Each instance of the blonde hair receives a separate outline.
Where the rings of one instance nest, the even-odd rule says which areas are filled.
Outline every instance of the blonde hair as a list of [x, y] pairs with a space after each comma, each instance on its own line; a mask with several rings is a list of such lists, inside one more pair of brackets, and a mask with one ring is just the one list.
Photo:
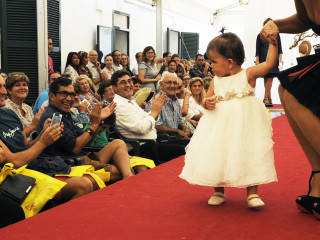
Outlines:
[[86, 79], [91, 87], [93, 85], [92, 81], [88, 76], [84, 75], [80, 75], [80, 76], [76, 78], [73, 84], [74, 89], [76, 93], [80, 93], [80, 81], [85, 79], [85, 81]]
[[198, 95], [200, 96], [195, 96], [192, 94], [192, 95], [195, 99], [196, 100], [197, 100], [200, 105], [201, 103], [204, 98], [206, 94], [204, 88], [204, 84], [203, 80], [199, 77], [195, 77], [191, 79], [188, 86], [188, 90], [192, 93], [191, 89], [192, 85], [197, 82], [200, 82], [202, 87], [203, 87], [203, 88], [200, 94]]

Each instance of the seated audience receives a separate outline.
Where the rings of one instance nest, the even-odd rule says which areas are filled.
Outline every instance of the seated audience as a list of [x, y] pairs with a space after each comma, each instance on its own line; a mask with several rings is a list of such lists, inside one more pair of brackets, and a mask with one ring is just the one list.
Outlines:
[[135, 93], [141, 89], [142, 82], [139, 78], [134, 76], [134, 77], [131, 78], [133, 83], [133, 95], [135, 95]]
[[34, 105], [33, 110], [33, 114], [35, 115], [41, 107], [44, 102], [49, 98], [48, 96], [49, 88], [52, 82], [56, 80], [59, 76], [60, 78], [60, 73], [58, 72], [52, 72], [49, 74], [48, 81], [48, 88], [39, 95]]
[[[99, 127], [98, 133], [96, 137], [91, 144], [91, 146], [100, 147], [104, 147], [110, 143], [107, 137], [107, 131], [109, 131], [109, 128], [115, 124], [116, 115], [114, 113], [108, 117], [105, 121], [102, 121]], [[132, 156], [131, 158], [130, 156], [130, 165], [134, 170], [137, 174], [138, 173], [148, 170], [148, 167], [151, 168], [155, 167], [154, 163], [152, 160], [146, 159], [142, 159], [144, 160], [140, 162], [141, 158], [137, 157], [133, 160]], [[119, 139], [117, 139], [112, 141], [112, 142], [117, 141], [123, 141]], [[90, 125], [90, 121], [85, 128], [85, 129]]]
[[195, 63], [193, 67], [191, 68], [189, 73], [191, 78], [197, 77], [204, 78], [206, 75], [208, 71], [208, 65], [207, 68], [204, 68], [204, 56], [201, 54], [197, 54], [195, 57]]
[[114, 99], [115, 95], [113, 88], [111, 84], [111, 80], [106, 80], [108, 81], [103, 81], [99, 86], [98, 93], [100, 96], [102, 100], [102, 101], [105, 105], [109, 105]]
[[188, 87], [190, 80], [190, 75], [188, 74], [184, 74], [183, 76], [182, 74], [181, 80], [182, 78], [184, 88], [188, 88]]
[[163, 52], [163, 63], [160, 69], [158, 74], [162, 74], [164, 71], [168, 71], [168, 63], [171, 59], [171, 55], [173, 55], [169, 52], [165, 52], [164, 54]]
[[142, 53], [140, 52], [139, 52], [135, 54], [135, 58], [137, 63], [132, 69], [132, 72], [134, 76], [138, 76], [138, 66], [141, 61], [141, 57]]
[[130, 69], [130, 60], [127, 54], [123, 53], [121, 55], [121, 64], [123, 68], [123, 70], [127, 71], [129, 72], [131, 77], [133, 76], [133, 74], [131, 70]]
[[[62, 126], [54, 125], [50, 127], [49, 126], [51, 119], [45, 122], [43, 130], [39, 128], [40, 132], [37, 138], [33, 142], [32, 146], [28, 147], [26, 146], [28, 141], [22, 131], [22, 125], [20, 120], [12, 110], [4, 108], [7, 92], [5, 88], [5, 83], [0, 76], [0, 131], [4, 133], [0, 135], [0, 144], [6, 157], [4, 162], [1, 164], [12, 163], [17, 168], [21, 167], [29, 163], [28, 169], [31, 166], [36, 167], [33, 163], [37, 161], [37, 157], [49, 146], [58, 140], [61, 136], [62, 130]], [[67, 177], [63, 180], [68, 184], [61, 190], [61, 194], [54, 199], [64, 202], [81, 196], [91, 192], [96, 189], [93, 178], [89, 176], [85, 176], [83, 177]], [[38, 170], [36, 169], [31, 167], [31, 169]]]
[[102, 72], [102, 78], [105, 80], [110, 80], [112, 75], [114, 72], [112, 68], [113, 61], [112, 56], [113, 55], [109, 54], [105, 56], [105, 66]]
[[88, 53], [84, 51], [80, 51], [78, 52], [79, 60], [79, 75], [85, 75], [89, 77], [91, 79], [93, 79], [93, 76], [91, 72], [87, 66], [89, 58], [88, 55]]
[[91, 110], [97, 102], [98, 103], [99, 103], [99, 99], [91, 92], [90, 85], [92, 85], [91, 79], [89, 78], [85, 75], [81, 75], [80, 77], [76, 78], [75, 82], [73, 84], [74, 89], [77, 94], [78, 94], [80, 101], [84, 101], [85, 100], [89, 102], [90, 104], [89, 109]]
[[141, 62], [139, 65], [138, 76], [139, 78], [142, 82], [142, 88], [147, 87], [152, 89], [152, 91], [156, 92], [156, 88], [157, 82], [161, 79], [161, 75], [159, 73], [158, 75], [158, 70], [155, 61], [156, 56], [155, 51], [152, 46], [148, 46], [143, 50], [141, 58]]
[[[176, 94], [178, 83], [178, 77], [173, 73], [164, 74], [160, 82], [160, 86], [162, 94], [166, 94], [167, 100], [162, 109], [159, 115], [159, 119], [156, 123], [156, 128], [158, 132], [163, 132], [174, 136], [178, 139], [188, 139], [191, 133], [189, 129], [183, 122], [180, 105], [178, 100]], [[146, 106], [145, 111], [150, 111], [150, 107], [153, 100], [150, 100]], [[184, 143], [186, 144], [189, 142], [187, 141]]]
[[180, 64], [184, 67], [185, 73], [185, 74], [189, 74], [189, 70], [190, 70], [188, 63], [189, 62], [185, 59], [181, 59], [180, 63], [182, 63]]
[[198, 121], [199, 121], [204, 112], [204, 108], [201, 105], [201, 103], [205, 96], [206, 95], [203, 86], [203, 82], [201, 78], [197, 77], [193, 78], [192, 78], [189, 84], [188, 89], [191, 93], [192, 94], [189, 101], [189, 109], [198, 114], [191, 119]]
[[40, 110], [35, 116], [33, 115], [32, 108], [28, 105], [24, 103], [24, 101], [28, 95], [29, 90], [28, 86], [29, 82], [29, 78], [23, 73], [10, 73], [5, 84], [9, 98], [6, 101], [6, 108], [11, 109], [17, 115], [21, 122], [24, 130], [23, 129], [24, 134], [28, 137], [37, 127], [40, 117], [44, 110]]
[[70, 52], [67, 57], [67, 60], [65, 68], [64, 74], [68, 74], [70, 75], [70, 79], [74, 82], [77, 77], [79, 77], [79, 65], [80, 61], [79, 58], [78, 53], [74, 52]]
[[73, 122], [69, 112], [75, 100], [76, 94], [70, 80], [65, 78], [60, 78], [50, 85], [49, 93], [50, 103], [46, 110], [41, 117], [38, 125], [37, 132], [40, 132], [46, 120], [47, 119], [52, 117], [54, 113], [58, 112], [58, 113], [62, 114], [62, 120], [64, 127], [61, 138], [56, 142], [44, 150], [44, 153], [48, 155], [73, 156], [79, 156], [84, 161], [89, 158], [89, 163], [92, 160], [97, 160], [104, 164], [109, 163], [111, 160], [117, 166], [112, 166], [110, 170], [111, 174], [117, 174], [119, 170], [123, 178], [131, 177], [133, 174], [130, 167], [128, 151], [126, 146], [123, 142], [117, 141], [111, 143], [98, 152], [88, 155], [81, 149], [88, 144], [95, 138], [98, 133], [99, 124], [114, 112], [115, 104], [111, 104], [101, 110], [101, 105], [97, 104], [93, 107], [89, 117], [91, 123], [89, 127], [84, 131], [75, 125]]
[[112, 66], [112, 70], [115, 72], [119, 70], [123, 70], [123, 68], [121, 64], [121, 52], [118, 50], [114, 50], [112, 53], [113, 62]]
[[168, 72], [173, 73], [175, 73], [177, 69], [177, 65], [175, 61], [173, 60], [169, 60], [168, 65], [167, 69], [168, 67]]
[[[96, 51], [95, 50], [91, 50], [89, 53], [89, 60], [87, 64], [87, 66], [90, 71], [92, 75], [92, 81], [95, 86], [98, 85], [102, 80], [107, 80], [105, 79], [104, 79], [103, 75], [100, 75], [104, 72], [101, 69], [101, 65], [99, 61], [98, 60], [98, 55]], [[96, 89], [94, 86], [94, 90], [96, 90]]]
[[[116, 116], [116, 125], [120, 133], [126, 138], [145, 139], [157, 139], [157, 131], [155, 127], [156, 120], [166, 100], [166, 96], [161, 92], [158, 96], [153, 98], [153, 101], [150, 105], [150, 109], [149, 113], [143, 111], [133, 99], [133, 84], [129, 74], [125, 71], [118, 71], [113, 74], [111, 82], [116, 93], [114, 101], [117, 103]], [[165, 142], [158, 141], [158, 153], [161, 161], [167, 161], [182, 155], [185, 154], [184, 147], [185, 146], [174, 143], [177, 141], [169, 140]], [[152, 159], [152, 151], [149, 143], [146, 143], [141, 146], [141, 156]]]
[[185, 74], [186, 74], [185, 70], [183, 66], [180, 62], [180, 58], [178, 54], [173, 54], [171, 58], [171, 59], [175, 61], [177, 65], [177, 68], [176, 73], [178, 77], [180, 77]]

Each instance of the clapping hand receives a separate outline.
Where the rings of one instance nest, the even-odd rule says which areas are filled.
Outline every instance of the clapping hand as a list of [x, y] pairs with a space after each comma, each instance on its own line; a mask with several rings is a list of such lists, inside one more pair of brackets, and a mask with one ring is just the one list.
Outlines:
[[108, 106], [103, 108], [101, 111], [101, 116], [100, 114], [101, 120], [105, 120], [107, 118], [112, 114], [115, 112], [117, 104], [115, 103], [117, 102], [112, 101]]

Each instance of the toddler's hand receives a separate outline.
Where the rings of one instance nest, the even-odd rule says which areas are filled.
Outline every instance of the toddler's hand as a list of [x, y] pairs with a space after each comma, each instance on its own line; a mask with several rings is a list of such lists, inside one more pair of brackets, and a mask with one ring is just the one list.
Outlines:
[[208, 98], [207, 99], [205, 103], [205, 108], [209, 110], [214, 110], [215, 108], [216, 103], [216, 99], [215, 96], [212, 96]]

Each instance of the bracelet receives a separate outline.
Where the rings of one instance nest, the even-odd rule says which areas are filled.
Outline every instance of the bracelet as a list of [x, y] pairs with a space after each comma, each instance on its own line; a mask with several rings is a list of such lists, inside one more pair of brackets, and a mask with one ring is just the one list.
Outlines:
[[34, 130], [30, 125], [26, 126], [31, 130], [32, 133]]
[[88, 128], [87, 127], [86, 132], [88, 132], [91, 137], [94, 137], [95, 133], [94, 130], [90, 129], [92, 128]]

